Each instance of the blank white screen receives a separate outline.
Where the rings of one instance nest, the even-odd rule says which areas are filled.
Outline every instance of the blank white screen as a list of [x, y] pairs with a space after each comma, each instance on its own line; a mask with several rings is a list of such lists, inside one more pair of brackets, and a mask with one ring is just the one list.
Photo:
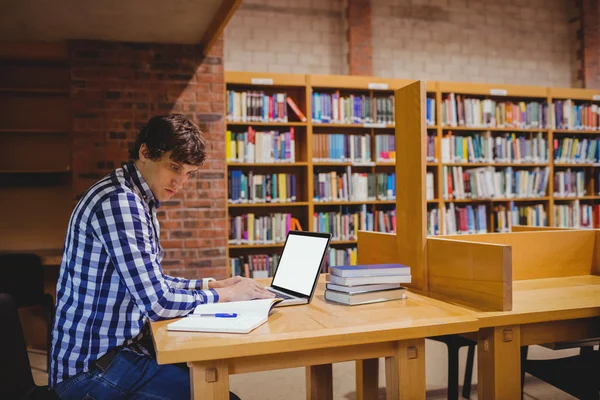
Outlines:
[[287, 240], [286, 246], [281, 258], [272, 284], [292, 291], [306, 295], [310, 295], [312, 290], [315, 278], [321, 266], [321, 261], [327, 245], [328, 239], [324, 238], [290, 234]]

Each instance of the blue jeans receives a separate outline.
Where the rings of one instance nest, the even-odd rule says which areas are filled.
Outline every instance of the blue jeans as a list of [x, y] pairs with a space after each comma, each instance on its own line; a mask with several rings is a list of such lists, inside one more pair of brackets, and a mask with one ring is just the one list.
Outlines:
[[[135, 353], [127, 349], [121, 349], [104, 372], [95, 367], [87, 372], [78, 374], [56, 385], [54, 389], [60, 399], [94, 400], [115, 399], [144, 399], [169, 400], [190, 399], [190, 376], [188, 367], [182, 364], [158, 365], [153, 358]], [[230, 393], [230, 400], [240, 400], [235, 394]]]

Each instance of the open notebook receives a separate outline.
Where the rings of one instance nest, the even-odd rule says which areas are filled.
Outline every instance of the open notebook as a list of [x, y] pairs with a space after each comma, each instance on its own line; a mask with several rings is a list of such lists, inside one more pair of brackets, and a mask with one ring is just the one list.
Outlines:
[[[181, 331], [216, 332], [233, 333], [247, 333], [266, 322], [273, 306], [282, 300], [278, 298], [268, 299], [208, 304], [201, 305], [196, 307], [192, 314], [168, 325], [168, 330]], [[237, 318], [198, 317], [192, 316], [195, 314], [213, 314], [215, 313], [233, 313], [237, 314]]]

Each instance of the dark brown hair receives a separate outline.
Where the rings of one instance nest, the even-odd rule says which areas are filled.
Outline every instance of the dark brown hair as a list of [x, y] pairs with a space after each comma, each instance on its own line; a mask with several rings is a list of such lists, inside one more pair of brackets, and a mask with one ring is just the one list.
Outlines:
[[135, 160], [139, 159], [139, 151], [142, 144], [146, 144], [149, 151], [148, 157], [155, 161], [159, 160], [165, 152], [172, 151], [170, 159], [178, 163], [199, 166], [205, 161], [206, 155], [206, 147], [203, 135], [198, 126], [180, 114], [172, 114], [168, 115], [155, 116], [148, 121], [147, 125], [142, 128], [138, 134], [135, 141], [129, 151], [130, 155], [130, 159]]

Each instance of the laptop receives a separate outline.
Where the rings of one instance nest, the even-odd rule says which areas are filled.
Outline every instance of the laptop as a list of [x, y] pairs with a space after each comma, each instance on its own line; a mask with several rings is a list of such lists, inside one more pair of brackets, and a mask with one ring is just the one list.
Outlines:
[[275, 306], [285, 306], [307, 304], [311, 301], [317, 284], [322, 265], [325, 262], [331, 239], [331, 234], [299, 231], [289, 231], [279, 263], [270, 286], [265, 288], [273, 293], [279, 298], [284, 299]]

